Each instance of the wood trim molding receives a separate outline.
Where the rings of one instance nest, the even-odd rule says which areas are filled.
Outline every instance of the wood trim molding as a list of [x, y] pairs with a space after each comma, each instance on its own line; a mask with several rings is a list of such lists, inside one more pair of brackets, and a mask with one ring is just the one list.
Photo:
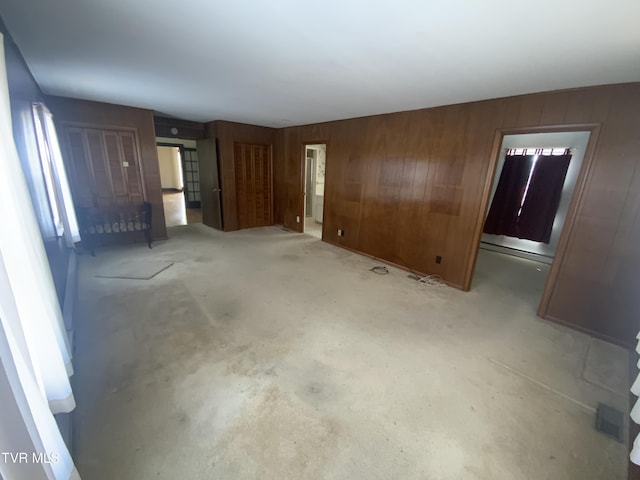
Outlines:
[[[429, 274], [421, 271], [411, 269], [405, 266], [386, 260], [340, 244], [333, 242], [329, 240], [322, 240], [329, 244], [342, 249], [346, 250], [355, 254], [363, 256], [377, 261], [393, 267], [418, 276], [423, 277], [429, 276]], [[461, 285], [456, 284], [442, 279], [442, 283], [447, 286], [458, 289], [458, 290], [462, 290]], [[291, 231], [294, 233], [298, 233], [299, 232]], [[289, 231], [288, 227], [283, 227], [288, 229]]]
[[481, 240], [482, 230], [490, 198], [491, 191], [502, 143], [505, 136], [509, 135], [585, 131], [591, 132], [577, 181], [574, 189], [556, 251], [545, 285], [537, 312], [538, 317], [556, 321], [556, 319], [547, 315], [548, 307], [569, 240], [584, 193], [585, 186], [592, 166], [600, 129], [600, 124], [570, 124], [568, 125], [552, 125], [536, 127], [503, 128], [496, 131], [492, 148], [489, 171], [483, 189], [482, 201], [480, 207], [480, 213], [474, 229], [474, 248], [469, 257], [466, 269], [463, 290], [468, 291], [471, 286]]
[[[548, 307], [550, 302], [562, 263], [564, 260], [570, 238], [573, 231], [576, 219], [581, 208], [582, 203], [586, 186], [591, 172], [600, 133], [600, 124], [585, 124], [576, 126], [576, 130], [560, 130], [563, 131], [589, 131], [590, 134], [582, 164], [574, 189], [556, 251], [545, 285], [543, 292], [537, 311], [537, 315], [542, 318], [547, 318]], [[590, 335], [596, 332], [589, 331]]]
[[64, 127], [68, 126], [78, 128], [85, 128], [101, 130], [108, 130], [127, 131], [132, 132], [139, 136], [139, 130], [137, 127], [123, 126], [95, 123], [90, 122], [72, 121], [62, 119], [60, 120], [56, 120], [56, 116], [54, 112], [53, 117], [55, 122]]
[[[299, 178], [300, 184], [300, 190], [302, 193], [299, 208], [301, 222], [296, 224], [299, 233], [304, 233], [304, 225], [305, 219], [304, 215], [305, 207], [305, 184], [306, 180], [305, 176], [306, 170], [306, 149], [307, 145], [323, 144], [327, 146], [329, 142], [322, 140], [313, 140], [309, 141], [303, 141], [301, 144], [301, 166]], [[326, 172], [325, 174], [325, 194], [323, 197], [323, 212], [326, 205]], [[324, 223], [323, 221], [322, 236], [321, 240], [324, 240]], [[325, 170], [326, 168], [326, 162], [325, 164]]]

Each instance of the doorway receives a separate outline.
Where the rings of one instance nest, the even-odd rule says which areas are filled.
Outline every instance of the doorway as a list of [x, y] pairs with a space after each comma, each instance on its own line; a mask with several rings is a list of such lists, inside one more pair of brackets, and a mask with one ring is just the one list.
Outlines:
[[304, 218], [303, 231], [307, 234], [322, 239], [323, 218], [324, 210], [325, 177], [326, 159], [326, 144], [304, 144]]
[[[478, 252], [477, 262], [473, 280], [475, 288], [487, 288], [489, 284], [509, 295], [520, 297], [528, 304], [533, 312], [539, 309], [571, 202], [583, 164], [590, 138], [591, 131], [574, 131], [570, 132], [550, 132], [504, 135], [498, 157]], [[546, 165], [556, 169], [559, 164], [565, 165], [563, 172], [554, 180], [543, 175], [542, 167]], [[532, 235], [531, 223], [543, 232], [536, 232], [541, 238]]]
[[157, 148], [165, 218], [167, 226], [177, 226], [203, 222], [200, 206], [200, 186], [196, 145], [186, 147], [184, 143], [158, 143]]

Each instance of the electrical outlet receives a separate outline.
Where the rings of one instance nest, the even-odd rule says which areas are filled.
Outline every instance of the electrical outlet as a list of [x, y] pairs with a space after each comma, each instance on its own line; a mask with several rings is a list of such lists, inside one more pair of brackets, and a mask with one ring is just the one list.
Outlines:
[[340, 229], [338, 229], [337, 232], [338, 236], [343, 237], [344, 237], [344, 232], [345, 234], [344, 230]]
[[442, 260], [442, 257], [440, 256], [436, 256], [435, 261], [436, 264], [441, 264]]
[[300, 223], [300, 216], [296, 216], [296, 222], [299, 223]]

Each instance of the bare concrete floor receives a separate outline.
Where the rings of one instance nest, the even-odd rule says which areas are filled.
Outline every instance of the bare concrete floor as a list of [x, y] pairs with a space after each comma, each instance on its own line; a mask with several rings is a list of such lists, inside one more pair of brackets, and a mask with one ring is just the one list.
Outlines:
[[[170, 239], [149, 249], [139, 245], [103, 249], [97, 257], [80, 257], [80, 312], [76, 326], [76, 365], [75, 458], [81, 476], [90, 480], [204, 479], [624, 479], [626, 474], [626, 446], [594, 431], [594, 409], [599, 400], [626, 410], [627, 351], [535, 317], [536, 300], [512, 288], [516, 282], [540, 284], [538, 265], [526, 260], [513, 262], [494, 252], [481, 252], [473, 290], [467, 294], [447, 287], [428, 286], [408, 279], [405, 272], [392, 268], [387, 276], [367, 271], [377, 263], [307, 236], [284, 231], [275, 227], [223, 234], [198, 224], [169, 230]], [[149, 280], [97, 278], [93, 275], [105, 266], [165, 260], [175, 264]]]

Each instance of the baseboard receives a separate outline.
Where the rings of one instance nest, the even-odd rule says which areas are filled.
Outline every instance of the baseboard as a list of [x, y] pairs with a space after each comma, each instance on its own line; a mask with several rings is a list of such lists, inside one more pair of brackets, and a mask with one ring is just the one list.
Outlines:
[[[367, 257], [413, 274], [423, 277], [430, 275], [426, 273], [414, 270], [406, 266], [395, 263], [358, 250], [323, 239], [321, 240], [332, 245], [362, 256]], [[461, 285], [456, 284], [448, 281], [442, 278], [442, 282], [446, 285], [453, 288], [464, 291]]]
[[532, 253], [510, 247], [506, 247], [494, 244], [487, 242], [481, 241], [480, 248], [485, 250], [492, 251], [530, 260], [551, 265], [553, 261], [553, 257], [537, 254]]
[[635, 345], [625, 342], [624, 342], [619, 339], [605, 335], [600, 333], [560, 319], [548, 314], [540, 318], [568, 327], [572, 329], [586, 334], [593, 337], [619, 346], [626, 349], [630, 350], [634, 350]]
[[162, 192], [165, 193], [178, 193], [183, 192], [184, 189], [182, 188], [162, 188]]

